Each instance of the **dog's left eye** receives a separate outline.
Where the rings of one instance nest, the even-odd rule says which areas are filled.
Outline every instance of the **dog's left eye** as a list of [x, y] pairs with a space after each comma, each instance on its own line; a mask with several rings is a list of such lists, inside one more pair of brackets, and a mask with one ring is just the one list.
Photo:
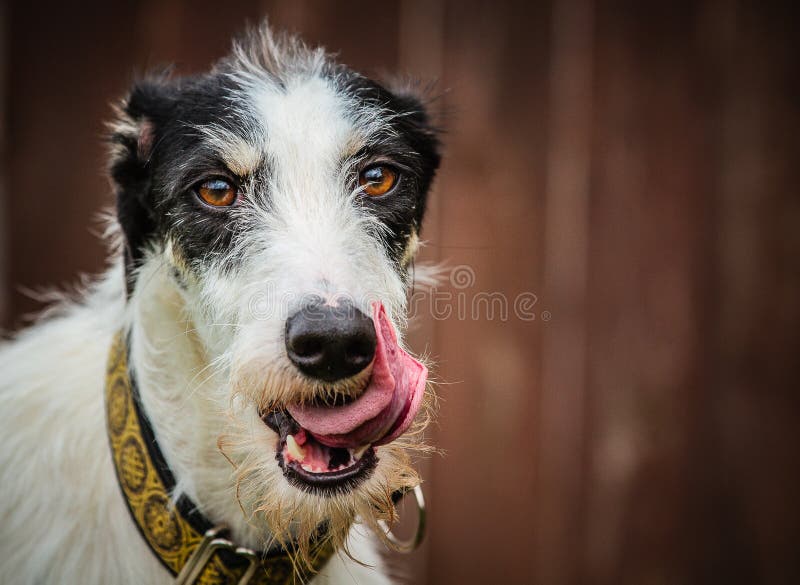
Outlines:
[[216, 178], [201, 183], [195, 187], [195, 192], [200, 199], [207, 204], [216, 207], [224, 207], [233, 205], [237, 198], [237, 192], [233, 185], [224, 179]]
[[397, 182], [398, 174], [396, 170], [389, 166], [385, 165], [375, 165], [367, 168], [360, 173], [359, 178], [359, 185], [363, 188], [363, 192], [371, 197], [377, 197], [385, 194], [392, 190]]

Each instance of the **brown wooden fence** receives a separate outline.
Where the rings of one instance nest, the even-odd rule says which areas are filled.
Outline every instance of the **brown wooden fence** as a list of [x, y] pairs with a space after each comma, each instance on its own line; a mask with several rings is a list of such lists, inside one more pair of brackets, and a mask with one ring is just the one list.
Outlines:
[[429, 539], [410, 561], [411, 583], [506, 583], [567, 584], [800, 583], [800, 521], [799, 506], [800, 194], [797, 181], [800, 123], [797, 21], [790, 3], [711, 0], [668, 2], [567, 0], [500, 2], [402, 0], [385, 2], [150, 0], [47, 5], [13, 0], [0, 11], [5, 34], [2, 75], [2, 246], [0, 250], [6, 328], [18, 327], [21, 315], [39, 307], [15, 289], [73, 281], [76, 271], [98, 271], [105, 254], [91, 230], [96, 210], [110, 203], [100, 136], [110, 100], [122, 94], [133, 72], [170, 60], [183, 72], [200, 70], [225, 52], [230, 34], [263, 16], [339, 53], [342, 60], [369, 74], [400, 70], [437, 80], [448, 131], [446, 161], [438, 180], [425, 232], [427, 260], [448, 261], [452, 277], [438, 293], [454, 311], [448, 316], [423, 309], [412, 341], [437, 359], [442, 406], [432, 438], [447, 454], [423, 463], [431, 513]]

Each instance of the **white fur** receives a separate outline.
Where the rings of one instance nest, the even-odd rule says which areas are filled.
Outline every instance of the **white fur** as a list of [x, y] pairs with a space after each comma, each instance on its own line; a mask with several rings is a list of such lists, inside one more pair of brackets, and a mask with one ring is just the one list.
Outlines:
[[[131, 519], [113, 470], [106, 430], [103, 400], [106, 358], [113, 334], [126, 322], [122, 269], [115, 265], [82, 303], [63, 302], [57, 315], [21, 333], [13, 343], [5, 343], [0, 350], [0, 431], [3, 437], [0, 452], [0, 582], [17, 585], [129, 583], [166, 584], [172, 580], [142, 538]], [[142, 383], [144, 402], [150, 415], [158, 413], [157, 404], [175, 401], [185, 405], [186, 417], [151, 416], [179, 478], [185, 478], [178, 460], [200, 466], [194, 474], [193, 495], [202, 506], [206, 497], [218, 501], [210, 503], [232, 525], [245, 526], [239, 508], [231, 498], [230, 467], [216, 449], [212, 422], [198, 415], [203, 409], [168, 384], [158, 389]], [[338, 554], [313, 582], [320, 585], [342, 583], [385, 584], [390, 582], [376, 570], [359, 565]], [[149, 309], [142, 319], [163, 320], [158, 336], [180, 335], [180, 323], [170, 318], [181, 312], [180, 302], [155, 283]], [[372, 543], [361, 530], [353, 532], [351, 547], [354, 557], [378, 568], [382, 564]], [[177, 377], [188, 372], [182, 368], [169, 368]], [[250, 535], [250, 545], [264, 538]]]

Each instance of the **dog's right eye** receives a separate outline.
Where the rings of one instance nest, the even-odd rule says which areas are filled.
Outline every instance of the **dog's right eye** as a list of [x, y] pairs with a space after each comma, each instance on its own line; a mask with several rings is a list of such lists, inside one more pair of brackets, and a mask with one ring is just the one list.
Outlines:
[[224, 179], [216, 178], [202, 182], [195, 187], [195, 193], [204, 203], [216, 207], [225, 207], [233, 205], [237, 198], [237, 194], [236, 190], [232, 184]]

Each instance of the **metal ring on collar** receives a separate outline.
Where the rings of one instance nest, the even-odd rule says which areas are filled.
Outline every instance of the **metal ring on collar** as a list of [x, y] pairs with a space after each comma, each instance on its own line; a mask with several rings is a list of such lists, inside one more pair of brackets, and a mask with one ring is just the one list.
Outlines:
[[378, 524], [383, 533], [384, 540], [388, 546], [401, 553], [409, 553], [415, 550], [420, 544], [424, 538], [426, 529], [426, 512], [424, 496], [421, 486], [417, 485], [412, 490], [415, 497], [418, 511], [418, 519], [416, 531], [413, 537], [406, 540], [402, 540], [394, 535], [387, 523], [379, 519]]

